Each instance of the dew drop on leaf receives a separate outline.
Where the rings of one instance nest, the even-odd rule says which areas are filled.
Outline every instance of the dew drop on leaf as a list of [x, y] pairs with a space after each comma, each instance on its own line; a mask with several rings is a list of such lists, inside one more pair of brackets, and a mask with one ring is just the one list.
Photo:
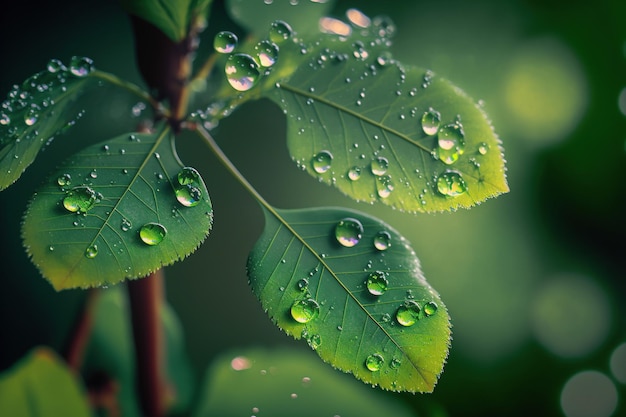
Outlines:
[[437, 180], [437, 191], [442, 195], [450, 197], [455, 197], [461, 195], [467, 191], [467, 185], [462, 177], [459, 173], [452, 171], [445, 171]]
[[125, 232], [131, 229], [132, 225], [132, 224], [128, 219], [124, 218], [123, 218], [121, 222], [121, 227], [120, 225], [121, 230]]
[[11, 119], [10, 116], [5, 113], [1, 113], [3, 114], [0, 114], [0, 125], [7, 126], [11, 123]]
[[389, 283], [386, 277], [386, 273], [382, 271], [377, 271], [370, 273], [366, 281], [366, 286], [370, 294], [377, 296], [384, 294], [387, 289]]
[[200, 176], [197, 170], [191, 167], [183, 167], [177, 175], [177, 180], [180, 185], [192, 185], [199, 182]]
[[376, 177], [376, 185], [377, 193], [380, 198], [385, 198], [389, 197], [391, 193], [394, 189], [394, 186], [389, 175], [382, 176]]
[[292, 318], [300, 323], [307, 323], [315, 319], [319, 315], [320, 307], [316, 300], [308, 298], [304, 299], [296, 300], [292, 305], [290, 310]]
[[371, 23], [371, 19], [366, 15], [362, 12], [356, 9], [352, 8], [347, 10], [346, 14], [348, 19], [350, 23], [356, 26], [361, 28], [365, 28], [369, 27]]
[[232, 52], [236, 48], [238, 41], [238, 37], [233, 33], [229, 31], [221, 31], [215, 35], [213, 45], [216, 52], [225, 54]]
[[24, 117], [24, 122], [27, 126], [31, 126], [35, 124], [37, 122], [39, 115], [37, 108], [33, 107], [31, 107], [25, 112]]
[[374, 372], [379, 371], [382, 367], [384, 360], [383, 356], [377, 353], [368, 356], [365, 361], [365, 365], [368, 370]]
[[202, 198], [202, 193], [201, 189], [195, 186], [189, 184], [187, 185], [182, 185], [176, 188], [175, 193], [178, 202], [186, 207], [193, 207], [199, 204]]
[[348, 171], [348, 178], [352, 181], [356, 181], [360, 179], [361, 175], [361, 170], [359, 167], [355, 166]]
[[397, 369], [400, 367], [401, 363], [401, 362], [399, 359], [395, 358], [393, 358], [390, 363], [390, 367], [393, 369]]
[[436, 313], [438, 307], [436, 303], [432, 301], [431, 301], [427, 303], [426, 303], [423, 308], [424, 315], [428, 317]]
[[297, 287], [300, 291], [304, 292], [308, 290], [309, 281], [305, 278], [301, 278], [297, 283]]
[[89, 258], [87, 259], [92, 259], [96, 257], [98, 253], [98, 250], [97, 245], [90, 245], [85, 251], [85, 257]]
[[90, 58], [75, 56], [71, 58], [69, 69], [72, 74], [77, 77], [84, 77], [93, 71], [94, 67], [93, 66], [93, 62]]
[[375, 235], [374, 240], [374, 246], [377, 250], [382, 251], [389, 249], [391, 245], [391, 237], [389, 233], [385, 231], [380, 231]]
[[408, 327], [413, 325], [419, 320], [419, 316], [421, 309], [418, 303], [412, 300], [406, 300], [403, 305], [399, 307], [396, 313], [396, 318], [397, 322], [403, 326]]
[[258, 65], [254, 59], [249, 55], [240, 53], [229, 56], [226, 62], [225, 71], [229, 84], [237, 91], [247, 91], [256, 85], [260, 77]]
[[65, 209], [71, 212], [84, 213], [91, 209], [96, 202], [97, 196], [94, 190], [87, 186], [77, 186], [68, 191], [63, 200], [63, 205]]
[[277, 20], [271, 23], [269, 34], [269, 38], [272, 42], [277, 43], [283, 42], [291, 37], [293, 33], [291, 26], [287, 23], [281, 20]]
[[323, 150], [313, 157], [312, 164], [313, 168], [317, 173], [322, 174], [326, 172], [330, 169], [333, 156], [329, 151]]
[[437, 154], [439, 159], [443, 162], [449, 165], [457, 161], [464, 152], [465, 145], [463, 127], [458, 123], [454, 123], [443, 126], [439, 129], [438, 136], [438, 145]]
[[371, 171], [374, 175], [379, 176], [383, 175], [386, 173], [389, 166], [389, 163], [387, 159], [383, 157], [377, 157], [372, 161], [370, 166], [371, 170]]
[[424, 133], [431, 136], [436, 134], [439, 128], [440, 123], [441, 119], [441, 116], [439, 112], [429, 107], [429, 110], [424, 113], [421, 120], [422, 128]]
[[67, 173], [64, 173], [57, 178], [57, 184], [62, 187], [65, 187], [71, 185], [71, 175]]
[[166, 228], [162, 225], [158, 223], [150, 222], [142, 226], [139, 231], [139, 235], [141, 239], [145, 244], [153, 246], [160, 244], [165, 237], [167, 233]]
[[361, 222], [356, 219], [352, 218], [345, 218], [338, 222], [335, 228], [335, 236], [337, 240], [342, 246], [347, 247], [352, 247], [359, 243], [362, 236], [364, 230]]
[[51, 59], [47, 64], [47, 70], [51, 73], [57, 73], [57, 72], [66, 70], [65, 66], [63, 64], [60, 60], [56, 59]]
[[487, 153], [489, 149], [489, 145], [487, 143], [483, 142], [479, 143], [478, 152], [482, 155], [488, 154]]
[[279, 50], [278, 46], [274, 43], [268, 40], [264, 40], [255, 45], [255, 51], [259, 62], [261, 66], [266, 67], [271, 67], [277, 62], [278, 58]]

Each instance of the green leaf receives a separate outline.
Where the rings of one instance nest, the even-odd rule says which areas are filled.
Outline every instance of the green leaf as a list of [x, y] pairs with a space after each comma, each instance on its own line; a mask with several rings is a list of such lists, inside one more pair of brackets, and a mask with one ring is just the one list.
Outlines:
[[127, 278], [136, 278], [186, 257], [195, 250], [208, 234], [212, 220], [212, 208], [208, 193], [201, 177], [193, 168], [184, 168], [174, 151], [174, 138], [169, 127], [165, 126], [155, 133], [137, 134], [125, 134], [88, 148], [72, 156], [44, 183], [31, 200], [22, 228], [24, 243], [35, 264], [57, 290], [78, 287], [90, 287], [117, 283]]
[[372, 417], [386, 416], [403, 417], [415, 416], [402, 401], [381, 392], [373, 392], [367, 387], [327, 367], [320, 367], [316, 358], [308, 352], [296, 350], [280, 349], [264, 350], [259, 348], [234, 351], [217, 358], [207, 371], [199, 402], [192, 417], [234, 417], [252, 415], [279, 417], [308, 416], [349, 416]]
[[332, 0], [324, 1], [305, 1], [295, 2], [287, 0], [274, 0], [270, 2], [262, 0], [227, 0], [226, 5], [229, 13], [233, 20], [251, 32], [259, 34], [267, 32], [271, 23], [277, 20], [282, 20], [286, 22], [297, 32], [301, 34], [317, 31], [319, 19], [330, 11], [334, 3]]
[[193, 19], [197, 18], [205, 20], [212, 0], [121, 0], [122, 7], [129, 13], [149, 22], [158, 28], [174, 42], [178, 42], [186, 37], [190, 25]]
[[0, 375], [0, 415], [16, 417], [47, 417], [66, 416], [87, 417], [91, 416], [86, 396], [76, 379], [52, 350], [41, 347], [33, 350], [10, 369]]
[[250, 254], [248, 272], [252, 288], [273, 321], [288, 334], [296, 338], [304, 337], [324, 361], [366, 382], [389, 390], [417, 392], [429, 392], [433, 390], [447, 356], [450, 337], [450, 324], [446, 309], [438, 295], [423, 277], [417, 257], [405, 239], [396, 231], [381, 221], [364, 213], [338, 208], [317, 208], [302, 210], [265, 210], [266, 225], [262, 235]]
[[[503, 157], [499, 139], [482, 109], [458, 88], [429, 71], [413, 67], [406, 67], [393, 60], [388, 51], [389, 39], [372, 34], [382, 31], [382, 26], [373, 25], [371, 34], [354, 34], [350, 39], [329, 35], [310, 47], [281, 47], [279, 61], [289, 61], [272, 69], [278, 74], [286, 74], [282, 80], [271, 74], [263, 85], [263, 93], [278, 104], [286, 114], [288, 123], [287, 142], [291, 156], [301, 168], [322, 182], [332, 185], [357, 201], [379, 202], [407, 212], [432, 212], [468, 208], [489, 198], [508, 191]], [[280, 66], [294, 67], [293, 61], [301, 49], [309, 51], [292, 72]]]
[[76, 123], [69, 114], [69, 104], [83, 92], [86, 87], [96, 85], [94, 78], [89, 75], [93, 68], [91, 60], [83, 57], [73, 57], [68, 70], [60, 61], [54, 59], [49, 62], [48, 70], [35, 74], [19, 85], [15, 85], [0, 108], [0, 190], [5, 189], [17, 180], [28, 166], [32, 163], [41, 149], [57, 134]]

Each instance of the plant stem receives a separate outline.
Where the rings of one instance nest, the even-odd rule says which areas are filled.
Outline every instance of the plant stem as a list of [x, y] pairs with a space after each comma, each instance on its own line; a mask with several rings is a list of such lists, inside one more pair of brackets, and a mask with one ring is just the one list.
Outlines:
[[68, 366], [74, 374], [79, 374], [83, 362], [85, 350], [91, 335], [93, 327], [93, 306], [98, 294], [96, 289], [89, 289], [87, 293], [82, 312], [79, 317], [72, 332], [71, 337], [65, 349], [64, 356]]
[[137, 387], [144, 417], [162, 417], [165, 411], [164, 396], [165, 380], [163, 364], [165, 346], [163, 332], [160, 319], [160, 312], [164, 298], [164, 275], [162, 270], [157, 270], [145, 278], [128, 281], [128, 288], [135, 345], [135, 352], [137, 376]]

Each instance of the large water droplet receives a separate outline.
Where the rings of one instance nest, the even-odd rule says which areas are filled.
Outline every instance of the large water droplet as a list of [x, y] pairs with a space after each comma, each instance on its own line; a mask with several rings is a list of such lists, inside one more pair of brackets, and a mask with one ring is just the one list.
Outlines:
[[93, 65], [93, 61], [89, 58], [85, 57], [78, 57], [76, 56], [71, 58], [69, 69], [72, 74], [77, 77], [84, 77], [88, 75], [94, 69]]
[[456, 172], [452, 171], [447, 171], [440, 175], [437, 181], [437, 189], [439, 193], [445, 196], [454, 197], [461, 195], [467, 191], [467, 185], [460, 174]]
[[77, 186], [68, 191], [63, 199], [63, 205], [65, 209], [71, 212], [85, 213], [93, 207], [97, 200], [97, 195], [95, 191], [87, 186]]
[[365, 361], [365, 365], [368, 370], [374, 372], [379, 371], [382, 367], [384, 360], [383, 356], [377, 353], [368, 356]]
[[255, 51], [259, 61], [260, 65], [264, 67], [271, 67], [277, 62], [279, 50], [278, 46], [274, 43], [268, 40], [264, 40], [255, 45]]
[[237, 45], [238, 41], [237, 36], [233, 33], [229, 31], [221, 31], [214, 36], [214, 41], [213, 45], [215, 50], [220, 53], [229, 53], [233, 51]]
[[390, 176], [388, 174], [383, 176], [376, 177], [376, 185], [377, 193], [380, 198], [386, 198], [390, 196], [392, 191], [394, 190], [394, 186]]
[[291, 37], [293, 33], [291, 26], [287, 23], [280, 20], [276, 20], [271, 24], [269, 32], [269, 38], [272, 42], [277, 43], [283, 42]]
[[382, 295], [387, 289], [389, 283], [386, 277], [388, 275], [382, 271], [376, 271], [369, 274], [369, 275], [366, 281], [366, 286], [370, 294], [378, 296]]
[[377, 250], [382, 251], [389, 249], [391, 245], [391, 238], [390, 234], [386, 231], [380, 231], [375, 235], [374, 240], [374, 245]]
[[345, 218], [338, 222], [335, 228], [335, 236], [337, 240], [342, 246], [347, 247], [352, 247], [358, 244], [362, 236], [364, 230], [361, 222], [356, 219], [352, 218]]
[[70, 174], [66, 173], [64, 173], [57, 178], [57, 184], [62, 187], [66, 187], [70, 185], [71, 185], [71, 178]]
[[96, 244], [89, 246], [85, 251], [85, 257], [89, 258], [87, 259], [92, 259], [96, 257], [98, 253], [98, 249]]
[[386, 173], [389, 166], [389, 163], [387, 159], [383, 157], [377, 157], [372, 161], [370, 166], [371, 170], [371, 171], [374, 175], [379, 176], [383, 175]]
[[183, 167], [177, 175], [177, 180], [180, 185], [193, 185], [199, 183], [200, 179], [200, 175], [197, 170], [191, 167]]
[[5, 113], [1, 113], [0, 116], [0, 125], [7, 126], [11, 123], [11, 120], [10, 116]]
[[403, 326], [408, 327], [413, 325], [419, 320], [419, 316], [421, 309], [418, 303], [412, 300], [406, 300], [403, 305], [399, 307], [396, 313], [396, 318], [397, 322]]
[[182, 185], [176, 188], [175, 193], [177, 199], [179, 203], [186, 207], [191, 207], [195, 206], [199, 204], [202, 198], [202, 193], [201, 189], [195, 186], [189, 184], [187, 185]]
[[348, 178], [352, 181], [356, 181], [360, 179], [361, 175], [361, 168], [354, 166], [348, 172]]
[[300, 323], [307, 323], [315, 319], [319, 315], [320, 307], [316, 300], [309, 298], [295, 301], [292, 306], [290, 310], [293, 319]]
[[56, 59], [51, 59], [47, 64], [47, 70], [51, 73], [57, 73], [57, 72], [66, 70], [65, 66], [64, 65], [60, 60]]
[[37, 108], [33, 107], [31, 107], [25, 112], [24, 117], [24, 122], [27, 126], [31, 126], [35, 124], [37, 121], [39, 116], [39, 112]]
[[435, 302], [431, 301], [430, 301], [423, 306], [423, 311], [425, 316], [430, 316], [436, 313], [438, 306]]
[[422, 130], [428, 135], [435, 135], [438, 131], [441, 119], [440, 113], [430, 107], [429, 110], [424, 113], [421, 120]]
[[313, 168], [317, 173], [321, 174], [326, 172], [330, 169], [333, 156], [329, 151], [323, 150], [313, 157], [312, 164]]
[[352, 24], [361, 28], [365, 28], [369, 27], [371, 23], [371, 19], [366, 15], [357, 9], [352, 8], [347, 10], [346, 14], [348, 19]]
[[139, 235], [141, 239], [145, 244], [153, 246], [153, 245], [157, 245], [162, 242], [165, 237], [167, 233], [166, 228], [162, 225], [158, 223], [150, 222], [142, 226], [139, 231]]
[[260, 78], [260, 74], [257, 63], [250, 55], [244, 54], [235, 54], [228, 57], [225, 67], [225, 72], [229, 83], [236, 91], [247, 91], [254, 87]]
[[465, 145], [463, 128], [458, 122], [441, 127], [438, 132], [438, 142], [437, 157], [443, 162], [447, 164], [451, 164], [457, 161], [464, 152]]

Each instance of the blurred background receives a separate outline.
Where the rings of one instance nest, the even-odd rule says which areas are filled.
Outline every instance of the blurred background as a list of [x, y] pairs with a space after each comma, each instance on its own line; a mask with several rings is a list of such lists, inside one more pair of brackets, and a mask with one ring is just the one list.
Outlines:
[[[433, 395], [384, 394], [385, 400], [403, 403], [418, 416], [525, 416], [608, 417], [626, 414], [626, 218], [626, 5], [617, 0], [579, 1], [542, 0], [406, 1], [338, 1], [332, 15], [343, 18], [346, 9], [354, 6], [370, 16], [387, 14], [398, 27], [392, 53], [403, 63], [431, 69], [481, 101], [504, 145], [511, 192], [469, 210], [433, 215], [408, 215], [380, 206], [361, 206], [295, 168], [285, 147], [285, 121], [281, 111], [265, 102], [249, 103], [220, 124], [214, 135], [224, 150], [271, 204], [285, 209], [338, 204], [363, 210], [382, 218], [405, 235], [420, 258], [425, 275], [447, 305], [453, 324], [453, 341], [447, 364]], [[272, 324], [247, 286], [246, 256], [263, 229], [262, 211], [194, 136], [183, 136], [177, 141], [183, 162], [200, 170], [213, 199], [215, 222], [210, 238], [187, 260], [166, 269], [168, 298], [183, 325], [188, 352], [197, 378], [219, 355], [250, 347], [307, 351], [305, 343], [293, 341]], [[105, 87], [88, 95], [83, 103], [86, 115], [69, 134], [57, 139], [15, 185], [0, 194], [2, 262], [0, 296], [0, 370], [5, 369], [37, 343], [61, 349], [85, 295], [79, 291], [55, 292], [29, 262], [20, 242], [19, 220], [33, 191], [59, 161], [82, 147], [133, 129], [138, 121], [131, 110], [138, 100], [122, 91]], [[96, 67], [141, 84], [134, 60], [130, 23], [115, 0], [13, 3], [14, 10], [0, 15], [0, 97], [28, 76], [43, 69], [50, 57], [68, 61], [73, 54], [93, 57]], [[243, 33], [228, 17], [222, 1], [216, 1], [199, 55], [211, 48], [212, 35], [223, 29]]]

